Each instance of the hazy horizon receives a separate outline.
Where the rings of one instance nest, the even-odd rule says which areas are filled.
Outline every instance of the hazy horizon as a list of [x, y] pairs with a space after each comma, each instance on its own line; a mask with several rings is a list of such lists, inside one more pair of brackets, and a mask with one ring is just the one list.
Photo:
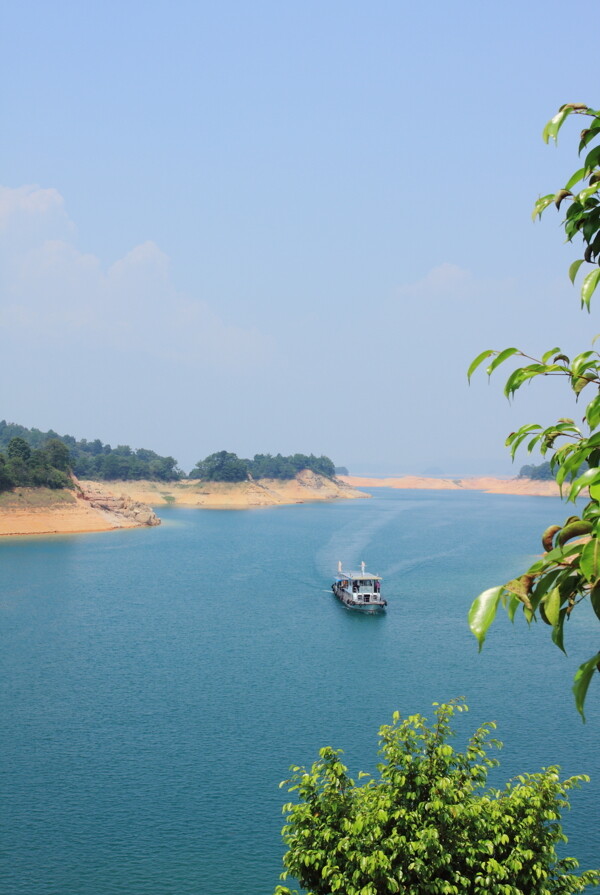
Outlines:
[[[564, 245], [558, 212], [533, 225], [529, 216], [535, 197], [562, 186], [577, 165], [578, 122], [566, 124], [557, 150], [542, 143], [541, 128], [564, 101], [599, 102], [590, 90], [595, 61], [568, 33], [563, 4], [535, 2], [500, 6], [339, 2], [319, 4], [152, 2], [42, 5], [26, 0], [5, 10], [1, 52], [4, 80], [0, 207], [0, 365], [4, 385], [0, 416], [23, 425], [173, 455], [186, 470], [213, 451], [325, 454], [352, 472], [391, 475], [438, 467], [452, 474], [510, 474], [538, 458], [520, 454], [513, 466], [503, 445], [507, 434], [525, 422], [551, 423], [557, 416], [582, 415], [566, 385], [536, 381], [510, 404], [502, 397], [501, 376], [488, 385], [482, 372], [468, 388], [465, 369], [480, 350], [515, 345], [534, 353], [559, 344], [567, 353], [586, 350], [599, 327], [583, 312], [566, 273], [579, 248]], [[597, 5], [577, 0], [569, 8], [569, 21], [593, 22]]]

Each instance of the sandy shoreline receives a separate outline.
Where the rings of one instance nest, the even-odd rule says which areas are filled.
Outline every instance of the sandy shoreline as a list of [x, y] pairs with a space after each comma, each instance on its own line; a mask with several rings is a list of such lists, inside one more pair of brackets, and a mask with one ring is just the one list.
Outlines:
[[123, 498], [116, 496], [103, 486], [93, 482], [93, 489], [53, 490], [45, 488], [18, 488], [12, 492], [0, 493], [0, 537], [35, 535], [100, 532], [126, 528], [132, 528], [157, 525], [159, 521], [151, 508], [127, 497]]
[[235, 483], [209, 483], [192, 480], [166, 483], [149, 481], [80, 482], [85, 498], [75, 491], [56, 491], [22, 488], [0, 495], [0, 537], [8, 536], [98, 532], [157, 524], [159, 520], [150, 518], [150, 507], [179, 506], [213, 509], [244, 509], [320, 501], [367, 498], [371, 495], [356, 489], [388, 487], [401, 489], [450, 490], [480, 490], [489, 493], [534, 496], [560, 496], [556, 482], [513, 478], [477, 477], [457, 479], [412, 476], [378, 477], [340, 476], [333, 482], [306, 470], [293, 480], [264, 480]]
[[363, 499], [370, 496], [343, 482], [332, 481], [305, 470], [291, 481], [265, 480], [236, 483], [204, 483], [197, 481], [170, 482], [134, 481], [103, 482], [83, 481], [77, 483], [82, 492], [61, 490], [21, 488], [0, 494], [0, 536], [15, 536], [97, 532], [159, 524], [150, 507], [182, 506], [212, 509], [241, 509], [343, 499]]
[[28, 501], [28, 497], [34, 489], [22, 489], [18, 491], [19, 497], [11, 503], [3, 502], [0, 506], [0, 536], [70, 533], [99, 532], [120, 528], [136, 527], [136, 523], [130, 520], [118, 522], [107, 513], [93, 508], [83, 500], [77, 498], [75, 492], [61, 492], [59, 499], [42, 506], [31, 505]]
[[406, 476], [382, 478], [351, 476], [340, 476], [341, 480], [357, 488], [370, 488], [387, 487], [399, 489], [452, 490], [479, 490], [489, 493], [534, 496], [547, 496], [560, 497], [560, 491], [555, 481], [539, 481], [521, 478], [473, 477], [459, 479], [445, 478], [432, 478], [406, 475]]
[[133, 481], [108, 483], [114, 490], [158, 509], [162, 506], [181, 506], [214, 509], [241, 509], [343, 499], [361, 499], [370, 496], [341, 480], [332, 481], [305, 469], [293, 480], [263, 479], [237, 483], [215, 482], [203, 482], [196, 480], [185, 480], [176, 482]]

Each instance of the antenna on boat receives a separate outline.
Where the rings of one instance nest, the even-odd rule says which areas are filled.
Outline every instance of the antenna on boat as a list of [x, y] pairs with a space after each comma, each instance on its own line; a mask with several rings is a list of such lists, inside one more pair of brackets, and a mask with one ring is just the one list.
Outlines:
[[342, 562], [340, 561], [338, 561], [338, 573], [341, 573], [342, 571]]
[[363, 560], [361, 563], [361, 571], [364, 576], [365, 570], [365, 563]]

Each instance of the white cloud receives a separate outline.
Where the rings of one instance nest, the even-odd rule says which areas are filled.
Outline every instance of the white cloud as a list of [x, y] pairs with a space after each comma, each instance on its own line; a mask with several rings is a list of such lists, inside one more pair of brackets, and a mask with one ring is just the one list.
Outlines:
[[32, 221], [36, 227], [40, 219], [45, 219], [46, 223], [60, 221], [64, 224], [68, 221], [65, 210], [63, 198], [56, 189], [43, 189], [34, 185], [27, 185], [14, 189], [0, 186], [0, 232], [22, 224], [31, 226]]
[[439, 298], [453, 299], [470, 297], [481, 286], [476, 281], [471, 271], [462, 268], [455, 264], [445, 262], [428, 271], [422, 279], [411, 284], [406, 284], [399, 287], [398, 292], [400, 296], [413, 296], [417, 298], [426, 298], [430, 299]]
[[145, 359], [173, 361], [185, 368], [259, 364], [268, 347], [265, 338], [255, 329], [244, 329], [223, 321], [209, 303], [178, 291], [170, 279], [168, 258], [155, 243], [149, 241], [137, 246], [105, 270], [96, 255], [80, 252], [74, 241], [76, 229], [66, 213], [62, 196], [57, 190], [28, 186], [15, 189], [0, 187], [0, 257], [2, 261], [0, 319], [0, 338], [22, 343], [31, 352], [32, 340], [50, 338], [63, 343], [71, 339], [96, 343], [101, 340], [107, 349]]

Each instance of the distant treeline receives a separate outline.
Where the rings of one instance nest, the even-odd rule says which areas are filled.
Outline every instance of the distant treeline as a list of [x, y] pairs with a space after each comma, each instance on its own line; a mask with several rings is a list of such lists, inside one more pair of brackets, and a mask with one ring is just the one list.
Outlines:
[[318, 474], [331, 478], [335, 476], [335, 467], [330, 458], [323, 456], [296, 454], [288, 456], [265, 454], [256, 454], [252, 460], [239, 458], [235, 453], [221, 451], [212, 454], [197, 463], [195, 468], [189, 474], [189, 479], [200, 479], [206, 481], [239, 482], [251, 478], [293, 479], [302, 469], [308, 469]]
[[535, 480], [551, 480], [555, 478], [551, 470], [550, 462], [545, 462], [538, 465], [524, 465], [519, 472], [519, 478], [527, 478]]
[[[78, 441], [72, 436], [66, 435], [60, 436], [53, 430], [43, 432], [35, 428], [31, 429], [1, 420], [0, 425], [0, 451], [7, 451], [12, 439], [19, 438], [33, 449], [33, 453], [46, 451], [49, 442], [59, 442], [66, 446], [68, 459], [65, 469], [70, 469], [77, 477], [96, 480], [138, 480], [145, 479], [163, 481], [173, 481], [182, 478], [183, 474], [173, 457], [163, 457], [148, 449], [133, 450], [127, 445], [120, 445], [115, 448], [103, 443], [98, 439], [91, 441], [84, 439]], [[26, 485], [26, 481], [19, 481], [15, 484]], [[31, 484], [48, 484], [35, 481]], [[64, 487], [55, 485], [51, 487]]]
[[[96, 480], [133, 480], [176, 481], [185, 477], [174, 458], [161, 456], [148, 449], [133, 450], [127, 445], [120, 445], [114, 448], [99, 441], [77, 440], [71, 435], [60, 436], [54, 430], [42, 431], [1, 420], [0, 425], [0, 491], [19, 486], [43, 486], [61, 488], [70, 485], [69, 471], [73, 472], [78, 478]], [[233, 453], [222, 451], [210, 455], [197, 463], [189, 475], [190, 479], [237, 482], [252, 478], [292, 479], [304, 468], [330, 478], [334, 477], [336, 471], [333, 463], [327, 456], [296, 454], [289, 456], [265, 454], [256, 454], [252, 460], [239, 458]]]

